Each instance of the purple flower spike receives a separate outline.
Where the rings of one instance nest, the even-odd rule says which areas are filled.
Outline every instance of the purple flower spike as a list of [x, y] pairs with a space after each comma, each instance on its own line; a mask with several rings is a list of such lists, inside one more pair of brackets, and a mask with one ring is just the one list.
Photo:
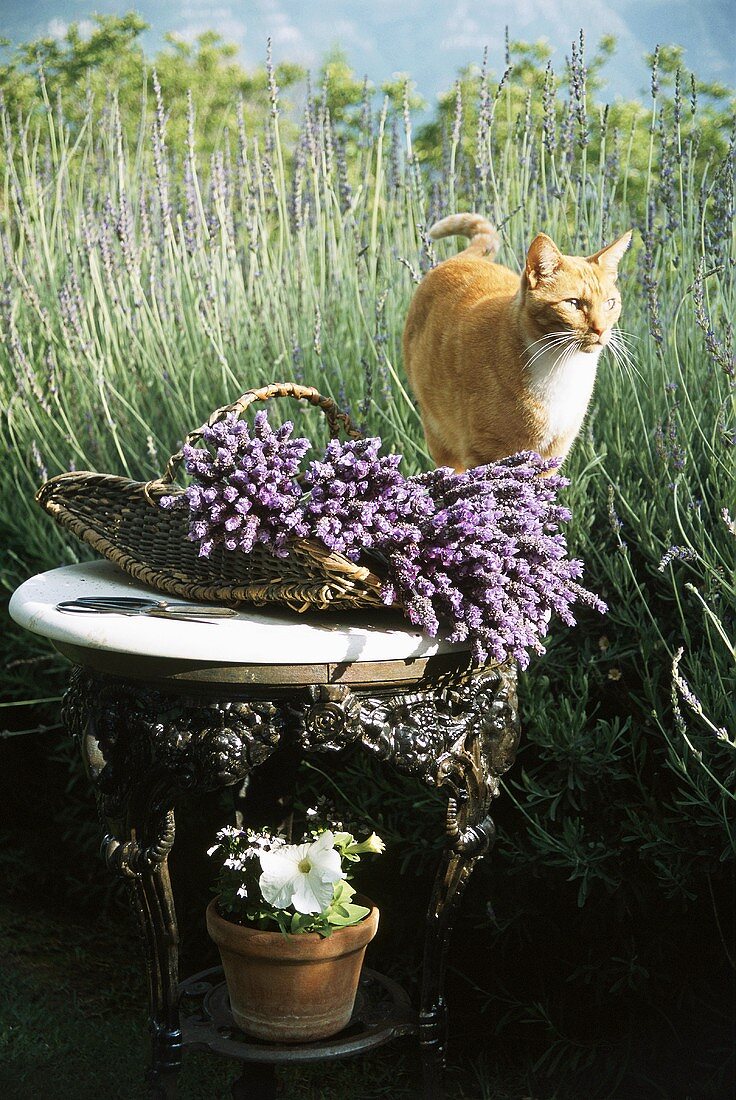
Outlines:
[[414, 527], [399, 524], [377, 546], [390, 561], [390, 577], [383, 591], [385, 602], [401, 601], [410, 620], [434, 636], [440, 624], [450, 628], [449, 639], [458, 642], [470, 639], [476, 661], [516, 659], [523, 669], [529, 662], [529, 650], [542, 651], [551, 611], [556, 611], [565, 622], [575, 623], [570, 607], [576, 600], [605, 612], [603, 603], [577, 583], [583, 564], [567, 558], [565, 542], [558, 528], [569, 519], [569, 511], [556, 503], [556, 490], [568, 482], [553, 472], [557, 463], [528, 452], [460, 474], [444, 467], [407, 480], [408, 496], [417, 502], [429, 498], [432, 506], [424, 508]]
[[162, 498], [162, 507], [175, 507], [186, 501], [190, 511], [189, 539], [199, 544], [200, 557], [209, 557], [216, 546], [222, 545], [227, 549], [249, 552], [257, 541], [277, 556], [285, 556], [288, 536], [304, 537], [307, 531], [303, 521], [300, 488], [295, 478], [310, 443], [306, 439], [292, 438], [293, 425], [287, 422], [274, 433], [264, 410], [256, 414], [252, 435], [245, 423], [232, 414], [203, 431], [204, 448], [188, 446], [184, 448], [184, 466], [194, 481], [179, 498]]

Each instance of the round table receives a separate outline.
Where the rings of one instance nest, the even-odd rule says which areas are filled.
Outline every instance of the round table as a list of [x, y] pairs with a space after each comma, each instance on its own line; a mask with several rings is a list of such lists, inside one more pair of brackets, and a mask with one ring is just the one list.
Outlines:
[[[441, 1071], [446, 1051], [447, 1013], [443, 995], [445, 958], [453, 918], [473, 866], [492, 844], [494, 828], [488, 812], [501, 775], [512, 765], [519, 737], [514, 665], [473, 667], [467, 647], [430, 638], [410, 626], [396, 610], [301, 615], [274, 607], [244, 609], [232, 618], [195, 623], [155, 617], [64, 613], [56, 604], [82, 596], [156, 595], [105, 561], [58, 568], [31, 578], [12, 595], [9, 613], [22, 626], [49, 639], [74, 665], [63, 706], [63, 720], [79, 746], [105, 828], [103, 848], [108, 866], [128, 882], [143, 933], [149, 979], [152, 1058], [147, 1077], [153, 1096], [174, 1097], [177, 1070], [186, 1047], [209, 1050], [243, 1062], [243, 1073], [233, 1087], [234, 1097], [266, 1098], [275, 1094], [274, 1064], [353, 1055], [401, 1034], [418, 1031], [426, 1100], [442, 1097]], [[445, 841], [428, 910], [419, 1012], [393, 983], [367, 970], [357, 1013], [346, 1032], [322, 1043], [285, 1047], [242, 1040], [227, 1023], [227, 999], [211, 971], [179, 983], [178, 930], [166, 861], [174, 841], [174, 808], [181, 795], [238, 785], [274, 754], [334, 754], [354, 744], [403, 774], [447, 793]]]

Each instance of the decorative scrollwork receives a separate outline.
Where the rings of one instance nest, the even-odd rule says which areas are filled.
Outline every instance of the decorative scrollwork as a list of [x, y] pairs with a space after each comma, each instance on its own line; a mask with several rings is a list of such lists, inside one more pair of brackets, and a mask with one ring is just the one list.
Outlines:
[[448, 678], [421, 691], [403, 692], [361, 701], [362, 742], [367, 749], [408, 774], [417, 776], [431, 785], [457, 787], [459, 791], [467, 789], [468, 772], [476, 776], [484, 772], [483, 782], [489, 785], [489, 794], [495, 794], [498, 776], [510, 766], [518, 738], [518, 733], [513, 696], [515, 687], [512, 673], [505, 669], [489, 669], [473, 676], [465, 675], [456, 679]]
[[365, 701], [362, 708], [364, 746], [380, 759], [389, 761], [402, 771], [434, 784], [434, 774], [437, 762], [457, 734], [453, 717], [430, 692], [413, 692]]
[[[210, 789], [235, 783], [265, 760], [285, 737], [286, 730], [304, 751], [339, 751], [359, 739], [369, 752], [431, 785], [464, 788], [467, 770], [486, 772], [492, 785], [511, 764], [518, 734], [514, 680], [508, 669], [488, 669], [474, 675], [449, 676], [420, 689], [371, 694], [342, 685], [315, 685], [295, 690], [281, 703], [260, 697], [227, 701], [180, 696], [76, 669], [64, 705], [64, 720], [79, 742], [91, 780], [116, 812], [139, 777], [153, 769], [167, 777], [174, 793], [192, 788]], [[468, 756], [471, 742], [478, 758]]]
[[149, 686], [75, 669], [64, 703], [64, 720], [79, 744], [88, 774], [94, 787], [101, 816], [111, 830], [105, 842], [105, 855], [110, 865], [124, 875], [164, 860], [173, 840], [172, 807], [178, 795], [190, 789], [209, 790], [235, 783], [268, 758], [277, 746], [285, 729], [281, 709], [269, 700], [216, 700], [176, 695], [153, 689]]
[[477, 824], [469, 825], [464, 828], [460, 825], [457, 799], [449, 798], [446, 822], [446, 830], [449, 846], [453, 851], [472, 857], [478, 857], [484, 855], [495, 841], [495, 824], [490, 816], [486, 816]]
[[175, 835], [175, 824], [173, 811], [169, 810], [165, 817], [164, 825], [160, 834], [152, 844], [143, 848], [133, 838], [122, 843], [115, 835], [107, 834], [102, 841], [102, 854], [109, 871], [127, 878], [138, 876], [143, 868], [153, 869], [163, 864], [173, 846]]
[[167, 850], [167, 815], [179, 793], [231, 785], [243, 779], [285, 741], [305, 751], [335, 752], [357, 742], [380, 759], [434, 787], [446, 787], [449, 798], [447, 837], [453, 850], [480, 855], [488, 846], [494, 832], [487, 810], [502, 773], [511, 765], [518, 736], [514, 672], [507, 666], [480, 670], [459, 669], [409, 689], [361, 690], [360, 686], [325, 684], [294, 687], [273, 699], [263, 697], [272, 690], [264, 685], [247, 698], [231, 699], [179, 695], [142, 684], [76, 669], [64, 706], [65, 720], [79, 742], [105, 820], [134, 822], [137, 841], [133, 850], [115, 829], [107, 857], [121, 871], [165, 858]]
[[300, 746], [307, 751], [339, 751], [361, 736], [361, 709], [359, 700], [346, 686], [321, 684], [307, 687], [308, 705], [300, 704], [292, 705], [291, 712], [296, 718]]

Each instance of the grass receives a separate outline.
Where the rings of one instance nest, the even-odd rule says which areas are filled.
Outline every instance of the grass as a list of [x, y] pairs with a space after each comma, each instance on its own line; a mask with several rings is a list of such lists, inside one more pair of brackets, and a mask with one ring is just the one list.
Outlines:
[[[227, 135], [208, 164], [200, 161], [194, 112], [185, 148], [167, 147], [165, 106], [157, 94], [141, 114], [137, 140], [127, 144], [114, 97], [75, 128], [66, 125], [49, 101], [40, 119], [16, 121], [0, 110], [4, 138], [0, 200], [0, 399], [5, 460], [0, 466], [0, 584], [7, 593], [30, 574], [85, 554], [35, 508], [32, 492], [43, 477], [74, 467], [152, 477], [186, 433], [249, 386], [285, 377], [315, 385], [405, 456], [407, 472], [430, 464], [400, 359], [400, 331], [417, 278], [453, 245], [432, 248], [425, 228], [453, 208], [483, 210], [503, 229], [502, 262], [518, 268], [532, 234], [543, 227], [565, 251], [588, 254], [633, 226], [636, 243], [621, 266], [626, 359], [603, 362], [589, 418], [568, 462], [571, 549], [586, 561], [586, 583], [610, 604], [605, 621], [584, 614], [574, 632], [554, 626], [547, 652], [521, 680], [525, 749], [496, 806], [500, 838], [492, 873], [482, 869], [465, 911], [475, 953], [457, 964], [488, 1014], [474, 1037], [478, 1076], [483, 1037], [493, 1026], [520, 1056], [540, 1095], [607, 1095], [673, 1095], [671, 1066], [648, 1067], [643, 1047], [653, 1036], [675, 1057], [697, 1033], [699, 1054], [680, 1075], [682, 1095], [718, 1097], [733, 1070], [719, 1038], [729, 1007], [722, 974], [732, 965], [735, 735], [734, 698], [736, 405], [732, 339], [734, 309], [734, 141], [702, 153], [700, 112], [659, 93], [624, 132], [584, 92], [581, 58], [549, 107], [539, 82], [508, 79], [493, 94], [480, 76], [474, 116], [466, 99], [444, 136], [441, 171], [419, 162], [408, 111], [396, 115], [388, 102], [352, 127], [333, 129], [322, 97], [310, 98], [296, 142], [282, 140], [276, 87], [264, 128]], [[395, 883], [411, 893], [411, 873], [425, 871], [436, 832], [436, 800], [411, 794], [362, 761], [351, 761], [342, 780], [347, 802], [379, 824], [399, 848]], [[17, 731], [58, 722], [53, 703], [65, 675], [43, 644], [8, 624], [3, 719]], [[80, 775], [59, 731], [44, 735], [57, 759], [48, 773], [52, 813], [42, 827], [52, 840], [82, 835], [91, 854], [97, 837]], [[51, 876], [32, 834], [37, 825], [17, 790], [9, 792], [16, 829], [0, 861], [47, 891]], [[1, 747], [21, 763], [44, 753], [20, 737]], [[319, 413], [284, 409], [306, 434], [319, 435]], [[94, 877], [77, 863], [69, 891], [82, 898]], [[38, 776], [27, 768], [28, 791], [38, 790]], [[57, 1002], [53, 1028], [68, 1026]]]

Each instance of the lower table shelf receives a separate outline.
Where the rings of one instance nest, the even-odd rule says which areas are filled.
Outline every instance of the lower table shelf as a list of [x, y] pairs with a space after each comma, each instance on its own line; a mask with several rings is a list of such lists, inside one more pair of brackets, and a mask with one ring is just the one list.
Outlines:
[[270, 1043], [249, 1037], [236, 1026], [231, 1013], [222, 968], [215, 967], [194, 975], [179, 985], [181, 1017], [182, 1045], [191, 1049], [213, 1052], [238, 1061], [273, 1064], [314, 1062], [329, 1058], [347, 1057], [379, 1046], [395, 1038], [416, 1033], [418, 1029], [418, 1014], [413, 1008], [407, 994], [396, 982], [377, 972], [364, 968], [352, 1017], [346, 1028], [330, 1038], [309, 1043], [285, 1044]]

